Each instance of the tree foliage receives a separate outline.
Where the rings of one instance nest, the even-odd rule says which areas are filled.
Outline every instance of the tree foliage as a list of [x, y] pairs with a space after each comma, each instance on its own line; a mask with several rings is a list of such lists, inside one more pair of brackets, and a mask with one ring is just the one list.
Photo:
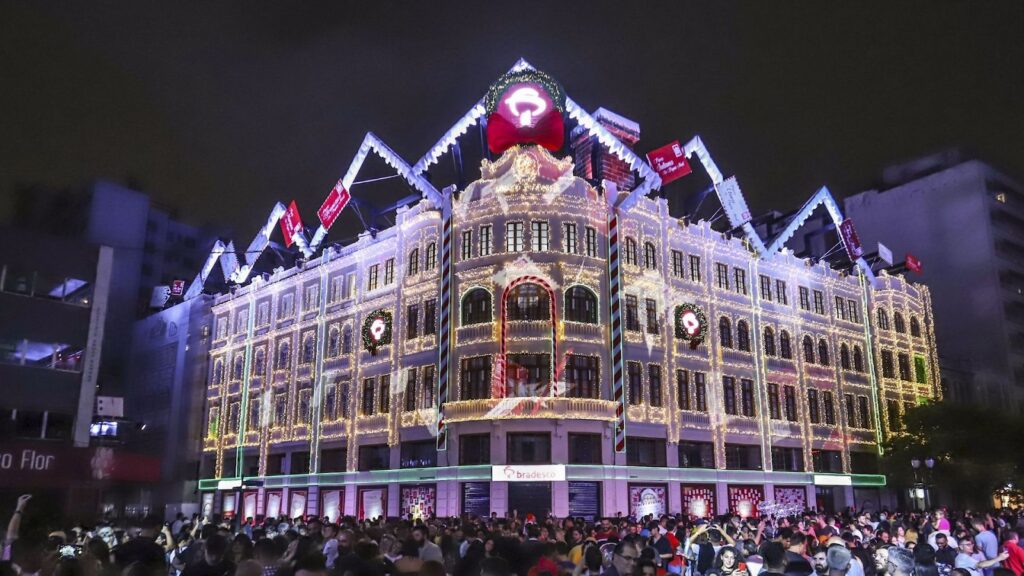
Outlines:
[[957, 505], [989, 505], [993, 492], [1010, 484], [1018, 488], [1024, 480], [1024, 452], [1019, 447], [1018, 441], [1024, 434], [1024, 419], [1016, 418], [981, 407], [940, 402], [922, 404], [907, 411], [903, 421], [903, 433], [889, 436], [884, 443], [885, 454], [883, 464], [891, 486], [899, 488], [912, 485], [917, 479], [910, 463], [913, 458], [923, 461], [930, 456], [936, 461], [934, 469], [929, 472], [923, 463], [919, 471], [920, 479], [932, 485], [941, 492], [949, 491]]

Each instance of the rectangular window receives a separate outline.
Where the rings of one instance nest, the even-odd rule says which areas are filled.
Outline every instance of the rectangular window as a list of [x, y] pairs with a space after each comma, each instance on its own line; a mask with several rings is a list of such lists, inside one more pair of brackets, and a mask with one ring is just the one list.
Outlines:
[[569, 464], [602, 464], [602, 454], [601, 435], [588, 433], [568, 433]]
[[661, 366], [656, 364], [648, 364], [649, 391], [651, 406], [658, 407], [662, 406], [662, 389]]
[[460, 363], [460, 400], [484, 399], [490, 397], [491, 375], [491, 356], [480, 356], [469, 358], [463, 358]]
[[811, 423], [820, 423], [820, 405], [818, 399], [818, 391], [815, 389], [807, 389], [808, 407], [808, 416]]
[[506, 252], [520, 252], [524, 250], [523, 237], [523, 222], [506, 222], [505, 241], [505, 248]]
[[843, 320], [847, 320], [846, 316], [845, 299], [840, 296], [835, 296], [835, 313], [837, 318]]
[[745, 295], [748, 293], [745, 270], [738, 268], [734, 268], [735, 284], [735, 289], [737, 293]]
[[911, 381], [911, 372], [909, 355], [905, 353], [898, 353], [898, 364], [900, 379], [906, 381]]
[[810, 311], [810, 306], [809, 291], [807, 287], [801, 286], [798, 288], [799, 294], [800, 309]]
[[785, 281], [781, 280], [776, 280], [776, 299], [780, 304], [784, 305], [788, 305], [788, 298], [787, 287]]
[[694, 394], [694, 408], [696, 411], [705, 413], [708, 411], [707, 406], [707, 398], [706, 377], [705, 373], [699, 372], [693, 372]]
[[920, 384], [924, 384], [927, 383], [927, 374], [925, 358], [921, 356], [914, 356], [914, 363], [915, 381]]
[[551, 462], [551, 438], [549, 433], [507, 433], [507, 463], [512, 464], [542, 464]]
[[645, 299], [646, 311], [646, 327], [647, 333], [656, 335], [659, 334], [659, 326], [656, 301], [650, 298]]
[[725, 444], [725, 450], [726, 468], [733, 470], [762, 470], [761, 451], [759, 445], [749, 444]]
[[409, 339], [414, 339], [418, 337], [418, 330], [419, 308], [419, 304], [412, 304], [407, 307], [407, 332], [406, 337]]
[[479, 237], [478, 256], [487, 256], [491, 254], [492, 248], [492, 242], [491, 238], [492, 230], [492, 225], [481, 225], [479, 233]]
[[856, 300], [850, 299], [848, 302], [849, 321], [859, 324], [861, 322], [859, 310], [858, 305]]
[[856, 408], [853, 394], [844, 394], [844, 404], [847, 426], [851, 428], [857, 428]]
[[350, 299], [355, 298], [357, 291], [357, 275], [354, 273], [350, 273], [346, 275], [346, 288], [347, 290], [345, 298]]
[[714, 445], [710, 442], [684, 441], [679, 441], [679, 468], [702, 468], [711, 469], [715, 468], [714, 455]]
[[467, 230], [462, 232], [461, 239], [460, 260], [464, 261], [472, 258], [472, 230]]
[[699, 256], [695, 255], [689, 255], [690, 275], [692, 281], [699, 283], [702, 281], [701, 266], [701, 261]]
[[285, 294], [282, 298], [281, 302], [280, 318], [288, 318], [294, 315], [294, 295], [289, 293], [290, 294]]
[[370, 377], [363, 380], [362, 400], [362, 415], [372, 415], [375, 410], [374, 396], [375, 388], [375, 378]]
[[821, 473], [843, 473], [841, 451], [821, 450], [812, 450], [812, 460], [814, 472]]
[[433, 408], [435, 403], [435, 391], [437, 384], [435, 376], [435, 365], [427, 365], [422, 368], [422, 376], [423, 404], [423, 408]]
[[400, 445], [400, 468], [404, 469], [413, 468], [428, 468], [437, 466], [437, 449], [435, 440], [423, 440], [425, 441], [403, 442]]
[[642, 403], [642, 368], [639, 362], [627, 361], [627, 368], [628, 390], [629, 394], [628, 403], [631, 405], [637, 405]]
[[737, 415], [737, 406], [736, 397], [735, 378], [727, 376], [723, 376], [723, 400], [725, 413], [731, 415]]
[[437, 306], [437, 299], [427, 299], [424, 304], [424, 322], [423, 331], [424, 335], [432, 335], [436, 334], [437, 328], [437, 320], [436, 316]]
[[576, 223], [563, 223], [563, 239], [564, 251], [569, 254], [574, 254], [578, 253], [577, 238], [577, 232]]
[[726, 264], [716, 263], [716, 283], [719, 288], [727, 290], [729, 289], [729, 280], [728, 267]]
[[344, 448], [335, 448], [331, 449], [322, 449], [320, 455], [320, 472], [345, 472], [347, 468], [347, 450]]
[[677, 278], [685, 278], [685, 271], [683, 253], [676, 250], [672, 250], [671, 255], [673, 276]]
[[857, 400], [858, 402], [858, 407], [860, 427], [867, 429], [871, 428], [872, 426], [871, 416], [869, 406], [869, 399], [865, 396], [858, 396]]
[[802, 449], [798, 448], [791, 448], [774, 446], [771, 450], [772, 463], [773, 471], [781, 471], [804, 472], [804, 466]]
[[596, 229], [588, 226], [585, 231], [586, 235], [586, 252], [587, 256], [594, 257], [598, 256]]
[[405, 406], [404, 404], [405, 411], [413, 411], [417, 409], [417, 368], [409, 368], [406, 372], [405, 395]]
[[753, 387], [753, 381], [748, 379], [741, 379], [741, 411], [744, 417], [756, 417], [756, 412], [755, 401]]
[[315, 285], [307, 286], [304, 294], [303, 307], [303, 311], [309, 311], [318, 307], [319, 299], [319, 286]]
[[768, 383], [767, 388], [769, 411], [769, 418], [778, 420], [781, 419], [781, 404], [778, 384], [772, 383]]
[[881, 350], [882, 369], [883, 377], [890, 378], [895, 378], [895, 371], [894, 360], [892, 352], [888, 350]]
[[508, 354], [507, 359], [507, 380], [511, 381], [506, 388], [506, 397], [532, 397], [537, 395], [537, 391], [549, 385], [551, 377], [551, 359], [549, 354]]
[[367, 445], [359, 447], [358, 460], [358, 471], [385, 470], [390, 469], [390, 451], [387, 444], [382, 444], [378, 445]]
[[389, 285], [394, 282], [394, 278], [395, 262], [394, 258], [389, 258], [385, 263], [384, 285]]
[[644, 438], [629, 436], [627, 438], [627, 465], [632, 466], [659, 467], [665, 467], [667, 464], [666, 441], [659, 438]]
[[836, 421], [835, 414], [835, 409], [833, 395], [831, 391], [823, 391], [821, 395], [822, 405], [824, 420], [827, 425], [835, 425]]
[[689, 372], [682, 369], [677, 369], [676, 372], [677, 396], [677, 405], [680, 410], [690, 410], [691, 406], [690, 397], [690, 391]]
[[436, 266], [437, 251], [437, 247], [436, 243], [432, 242], [428, 245], [427, 249], [424, 266], [425, 270], [433, 270]]
[[368, 275], [367, 290], [370, 291], [376, 290], [378, 286], [379, 264], [374, 264], [369, 267]]
[[795, 386], [790, 385], [785, 385], [783, 388], [785, 417], [787, 421], [794, 422], [798, 420], [796, 396]]
[[634, 295], [627, 294], [625, 298], [626, 302], [625, 307], [625, 325], [627, 331], [641, 331], [639, 320], [638, 311], [638, 304], [637, 297]]
[[823, 292], [816, 290], [813, 291], [814, 299], [814, 310], [817, 314], [824, 315], [825, 313]]
[[532, 225], [531, 235], [532, 251], [549, 251], [549, 224], [545, 221], [533, 221]]
[[379, 413], [386, 414], [390, 411], [390, 374], [384, 374], [379, 377]]
[[490, 464], [490, 434], [468, 434], [459, 436], [459, 465], [479, 465]]
[[772, 301], [772, 287], [771, 278], [765, 275], [760, 275], [760, 296], [762, 300], [768, 301]]
[[334, 303], [339, 301], [343, 298], [344, 284], [344, 278], [340, 276], [331, 279], [330, 299], [330, 303]]
[[408, 276], [413, 276], [418, 274], [419, 268], [419, 249], [417, 248], [411, 251], [409, 256], [408, 267]]
[[600, 398], [598, 375], [599, 357], [570, 354], [566, 358], [565, 377], [567, 387], [566, 396], [580, 398]]

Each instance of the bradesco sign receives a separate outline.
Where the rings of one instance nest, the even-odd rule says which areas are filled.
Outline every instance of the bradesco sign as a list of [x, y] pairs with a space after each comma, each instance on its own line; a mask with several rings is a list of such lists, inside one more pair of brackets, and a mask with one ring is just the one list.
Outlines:
[[492, 481], [517, 482], [539, 482], [562, 481], [566, 479], [565, 465], [497, 465], [492, 467]]

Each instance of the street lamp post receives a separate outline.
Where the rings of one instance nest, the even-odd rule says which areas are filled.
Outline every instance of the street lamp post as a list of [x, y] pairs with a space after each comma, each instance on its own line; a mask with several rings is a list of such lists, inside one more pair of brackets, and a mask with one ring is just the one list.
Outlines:
[[936, 463], [934, 458], [929, 456], [924, 459], [923, 463], [927, 472], [927, 476], [923, 479], [920, 472], [922, 460], [916, 457], [910, 459], [910, 464], [914, 472], [914, 477], [915, 481], [911, 493], [911, 497], [914, 502], [915, 509], [924, 510], [930, 507], [930, 502], [929, 485], [923, 480], [930, 480], [932, 471]]

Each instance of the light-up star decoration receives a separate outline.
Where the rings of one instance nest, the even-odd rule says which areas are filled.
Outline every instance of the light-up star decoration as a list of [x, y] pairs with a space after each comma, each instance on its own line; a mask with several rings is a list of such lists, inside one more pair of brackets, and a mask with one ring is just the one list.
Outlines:
[[545, 73], [537, 70], [522, 70], [505, 74], [491, 86], [485, 99], [487, 118], [487, 142], [492, 153], [499, 154], [516, 145], [533, 144], [554, 151], [560, 150], [564, 143], [564, 126], [565, 96], [561, 86]]

